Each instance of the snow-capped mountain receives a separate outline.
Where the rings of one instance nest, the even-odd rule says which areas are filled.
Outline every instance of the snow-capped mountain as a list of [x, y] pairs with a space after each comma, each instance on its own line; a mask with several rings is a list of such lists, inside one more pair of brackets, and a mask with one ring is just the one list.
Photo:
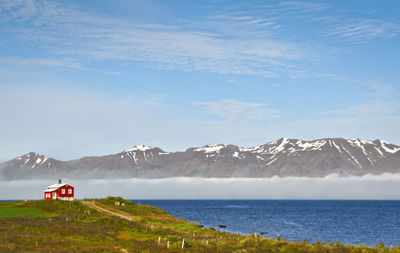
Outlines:
[[334, 173], [344, 176], [350, 175], [379, 174], [385, 172], [395, 173], [400, 171], [400, 147], [381, 140], [370, 141], [355, 139], [330, 138], [308, 141], [293, 139], [281, 138], [279, 140], [255, 147], [247, 148], [224, 144], [208, 145], [202, 147], [190, 148], [183, 152], [166, 152], [156, 147], [138, 145], [116, 154], [93, 157], [87, 157], [70, 161], [60, 161], [35, 153], [30, 153], [1, 164], [0, 169], [3, 178], [10, 179], [41, 177], [67, 177], [90, 178], [128, 177], [155, 178], [182, 176], [213, 177], [271, 177], [275, 175], [282, 176], [298, 176], [321, 177]]
[[35, 177], [42, 174], [53, 174], [57, 173], [57, 168], [61, 166], [61, 162], [38, 153], [30, 152], [30, 153], [17, 157], [10, 161], [0, 164], [0, 179], [3, 178], [9, 179], [10, 178], [20, 177], [22, 178]]
[[14, 163], [19, 165], [19, 167], [29, 167], [30, 169], [34, 169], [35, 167], [36, 166], [45, 167], [49, 168], [51, 165], [51, 161], [52, 159], [49, 160], [49, 158], [41, 154], [32, 152], [19, 157], [18, 157], [14, 159]]

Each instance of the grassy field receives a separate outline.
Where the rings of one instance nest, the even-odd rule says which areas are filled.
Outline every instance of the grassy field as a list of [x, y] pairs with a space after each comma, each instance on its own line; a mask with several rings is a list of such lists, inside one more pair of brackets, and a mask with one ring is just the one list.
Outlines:
[[16, 204], [11, 202], [5, 203], [0, 204], [0, 217], [9, 217], [7, 218], [14, 217], [23, 217], [28, 218], [41, 217], [45, 217], [50, 214], [43, 210], [35, 208], [23, 206], [21, 203]]
[[[151, 206], [138, 204], [118, 198], [110, 197], [105, 199], [91, 200], [83, 202], [79, 201], [67, 202], [48, 200], [21, 202], [0, 202], [0, 252], [322, 252], [400, 252], [400, 247], [390, 249], [380, 245], [374, 247], [343, 245], [338, 242], [326, 243], [320, 242], [313, 244], [306, 242], [289, 242], [280, 240], [233, 234], [202, 227], [198, 224], [175, 218], [164, 211]], [[103, 211], [98, 211], [86, 203], [92, 204], [99, 208], [123, 215], [132, 221], [115, 216]], [[114, 205], [117, 201], [122, 205]]]

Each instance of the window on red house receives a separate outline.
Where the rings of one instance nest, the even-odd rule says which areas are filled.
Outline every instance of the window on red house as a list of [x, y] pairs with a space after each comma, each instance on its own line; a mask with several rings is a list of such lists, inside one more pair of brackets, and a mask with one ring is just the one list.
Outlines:
[[61, 190], [62, 194], [65, 194], [65, 189], [63, 189]]
[[72, 189], [68, 189], [68, 194], [72, 194]]

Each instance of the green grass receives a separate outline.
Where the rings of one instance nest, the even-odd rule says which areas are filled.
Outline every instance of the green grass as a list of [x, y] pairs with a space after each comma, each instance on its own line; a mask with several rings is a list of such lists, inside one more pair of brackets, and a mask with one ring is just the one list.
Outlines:
[[31, 218], [42, 217], [46, 217], [50, 216], [50, 213], [46, 212], [45, 210], [39, 209], [34, 207], [24, 206], [19, 202], [0, 202], [0, 217], [22, 217]]
[[[154, 214], [161, 215], [159, 214], [165, 215], [169, 215], [166, 211], [149, 205], [139, 204], [133, 203], [132, 201], [126, 200], [120, 197], [106, 197], [108, 198], [98, 200], [98, 203], [99, 202], [105, 205], [110, 206], [115, 209], [123, 211], [128, 212], [133, 215], [150, 215]], [[125, 206], [119, 206], [115, 205], [115, 202], [119, 202], [125, 204]]]
[[22, 207], [9, 207], [1, 208], [0, 206], [0, 217], [25, 217], [29, 218], [40, 217], [44, 217], [48, 216], [48, 214], [42, 210], [34, 209], [36, 208]]
[[[177, 219], [160, 209], [146, 205], [140, 205], [118, 198], [110, 197], [105, 199], [93, 200], [99, 205], [110, 210], [127, 213], [135, 216], [135, 221], [127, 221], [89, 208], [78, 201], [68, 202], [49, 200], [0, 203], [0, 252], [151, 252], [272, 252], [293, 252], [360, 253], [371, 252], [376, 253], [387, 252], [400, 253], [400, 247], [390, 249], [382, 245], [375, 247], [343, 245], [338, 242], [330, 243], [318, 242], [314, 244], [306, 242], [294, 242], [233, 234], [201, 227], [196, 223], [188, 222], [182, 219]], [[115, 201], [126, 204], [124, 205], [115, 205]], [[183, 239], [185, 239], [184, 249], [181, 249]]]

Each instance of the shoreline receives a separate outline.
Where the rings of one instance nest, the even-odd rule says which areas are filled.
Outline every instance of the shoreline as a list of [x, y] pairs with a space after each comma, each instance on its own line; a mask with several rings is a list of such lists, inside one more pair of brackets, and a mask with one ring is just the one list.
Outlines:
[[[321, 242], [311, 243], [307, 241], [297, 242], [267, 238], [254, 234], [250, 235], [235, 234], [204, 227], [202, 225], [172, 216], [164, 210], [147, 205], [137, 204], [121, 198], [110, 197], [103, 199], [95, 199], [67, 202], [48, 200], [13, 202], [0, 202], [0, 221], [3, 225], [0, 229], [0, 251], [8, 251], [12, 252], [25, 251], [42, 252], [55, 251], [80, 252], [84, 251], [93, 252], [114, 252], [118, 251], [129, 252], [148, 250], [152, 252], [181, 250], [199, 252], [232, 252], [236, 251], [257, 252], [261, 251], [278, 252], [317, 252], [329, 250], [329, 252], [378, 252], [383, 249], [388, 250], [384, 245], [372, 247], [342, 244], [338, 242], [325, 243]], [[400, 252], [399, 246], [390, 250], [392, 252]], [[119, 216], [123, 214], [125, 218]]]

